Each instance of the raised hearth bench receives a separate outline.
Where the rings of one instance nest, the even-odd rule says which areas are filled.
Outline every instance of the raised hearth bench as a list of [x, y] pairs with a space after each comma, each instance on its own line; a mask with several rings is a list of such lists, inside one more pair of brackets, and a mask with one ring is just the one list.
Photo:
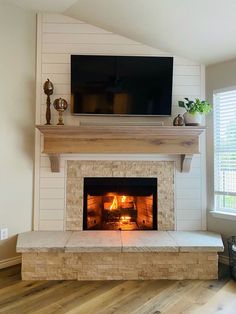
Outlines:
[[154, 231], [37, 231], [19, 234], [17, 242], [17, 252], [22, 253], [22, 280], [137, 280], [174, 279], [178, 280], [189, 279], [218, 279], [218, 253], [224, 250], [222, 240], [220, 235], [208, 232]]

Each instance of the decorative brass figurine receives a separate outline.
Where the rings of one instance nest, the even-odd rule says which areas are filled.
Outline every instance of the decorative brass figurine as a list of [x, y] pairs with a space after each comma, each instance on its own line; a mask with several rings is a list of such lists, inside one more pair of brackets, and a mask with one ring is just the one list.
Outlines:
[[175, 119], [173, 121], [173, 125], [176, 126], [183, 126], [184, 124], [184, 119], [183, 118], [179, 113], [177, 117], [175, 117]]
[[46, 102], [47, 106], [46, 113], [46, 124], [44, 125], [51, 125], [50, 120], [51, 122], [51, 115], [50, 104], [51, 106], [50, 95], [54, 94], [53, 93], [54, 87], [52, 83], [48, 78], [47, 80], [44, 84], [43, 86], [44, 92], [47, 96], [47, 100]]
[[67, 109], [68, 105], [66, 100], [61, 98], [57, 99], [56, 99], [53, 104], [54, 108], [59, 112], [59, 117], [57, 125], [64, 125], [63, 120], [63, 112]]

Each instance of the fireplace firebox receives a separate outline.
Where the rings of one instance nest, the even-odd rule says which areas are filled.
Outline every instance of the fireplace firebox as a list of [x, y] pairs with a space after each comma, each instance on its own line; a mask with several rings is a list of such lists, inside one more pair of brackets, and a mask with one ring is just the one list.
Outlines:
[[119, 178], [97, 177], [95, 178], [84, 178], [84, 187], [83, 230], [157, 230], [157, 178]]

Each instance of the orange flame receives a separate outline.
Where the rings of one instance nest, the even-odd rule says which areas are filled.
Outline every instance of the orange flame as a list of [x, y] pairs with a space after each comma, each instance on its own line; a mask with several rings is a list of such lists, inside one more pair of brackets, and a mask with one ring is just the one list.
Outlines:
[[120, 219], [121, 225], [123, 223], [124, 224], [129, 223], [131, 219], [131, 217], [129, 216], [121, 216]]
[[113, 201], [110, 207], [110, 210], [117, 209], [118, 209], [118, 203], [117, 196], [114, 196]]
[[123, 204], [126, 200], [126, 196], [124, 194], [121, 199], [121, 201]]

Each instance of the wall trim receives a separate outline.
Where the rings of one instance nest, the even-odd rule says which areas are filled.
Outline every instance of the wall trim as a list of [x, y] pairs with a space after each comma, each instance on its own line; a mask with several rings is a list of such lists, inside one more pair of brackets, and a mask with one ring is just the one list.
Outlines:
[[[207, 223], [206, 219], [207, 213], [207, 194], [206, 171], [206, 135], [202, 136], [201, 137], [201, 152], [200, 156], [202, 173], [201, 180], [201, 186], [202, 196], [201, 194], [202, 200], [202, 215], [201, 219], [202, 225], [202, 230], [207, 230]], [[205, 100], [205, 65], [201, 65], [201, 86], [201, 98]], [[204, 118], [204, 125], [206, 125], [206, 122]], [[204, 158], [203, 156], [204, 153]]]
[[210, 213], [213, 217], [218, 218], [234, 221], [236, 221], [236, 214], [234, 213], [220, 211], [214, 210], [212, 211], [210, 211]]
[[[37, 45], [36, 52], [37, 50], [36, 57], [36, 98], [36, 124], [40, 124], [41, 108], [41, 98], [42, 88], [41, 84], [42, 66], [42, 14], [37, 14]], [[40, 161], [41, 143], [40, 141], [41, 137], [40, 133], [37, 129], [35, 132], [35, 146], [34, 169], [34, 199], [33, 222], [33, 230], [39, 230], [39, 223], [40, 219], [39, 214], [39, 208], [40, 196], [39, 192], [40, 180]]]
[[12, 266], [19, 264], [21, 264], [22, 259], [21, 254], [20, 256], [16, 256], [11, 258], [5, 259], [0, 261], [0, 269], [6, 268]]

